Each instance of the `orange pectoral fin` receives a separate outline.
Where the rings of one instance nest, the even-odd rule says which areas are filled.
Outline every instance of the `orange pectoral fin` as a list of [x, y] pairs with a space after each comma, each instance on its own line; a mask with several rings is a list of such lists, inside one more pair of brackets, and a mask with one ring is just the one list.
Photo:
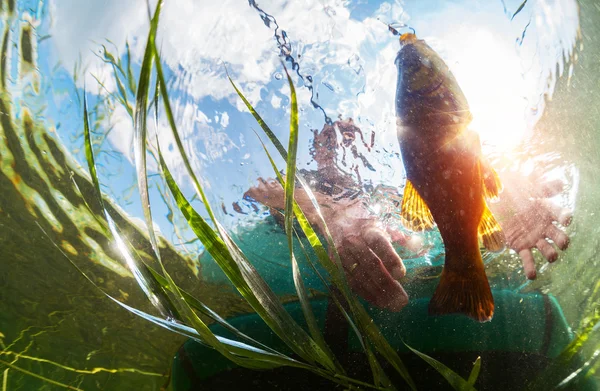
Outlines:
[[505, 237], [502, 229], [489, 209], [484, 200], [484, 209], [478, 228], [478, 233], [486, 249], [493, 252], [499, 252], [503, 250], [505, 246]]
[[428, 206], [418, 193], [410, 181], [407, 180], [401, 207], [401, 216], [403, 225], [408, 229], [416, 232], [434, 228], [434, 220]]
[[486, 161], [481, 164], [481, 171], [483, 182], [483, 191], [485, 199], [493, 199], [498, 197], [499, 193], [503, 187], [499, 177], [497, 173]]

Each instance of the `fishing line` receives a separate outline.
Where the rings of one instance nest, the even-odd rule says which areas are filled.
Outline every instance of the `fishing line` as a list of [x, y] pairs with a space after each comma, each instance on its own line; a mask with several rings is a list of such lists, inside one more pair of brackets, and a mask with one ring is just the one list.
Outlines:
[[[407, 28], [411, 30], [412, 34], [416, 34], [416, 30], [412, 27], [404, 23], [386, 23], [381, 20], [378, 18], [379, 21], [388, 27], [388, 30], [395, 36], [399, 36], [403, 34], [398, 30], [400, 29]], [[398, 27], [394, 27], [395, 24]]]
[[274, 16], [269, 14], [259, 7], [255, 0], [248, 0], [249, 5], [258, 12], [266, 27], [271, 28], [271, 24], [275, 25], [274, 36], [281, 56], [287, 61], [291, 63], [292, 68], [303, 82], [305, 87], [311, 92], [310, 102], [314, 108], [320, 110], [324, 117], [325, 122], [328, 126], [333, 124], [332, 119], [327, 115], [324, 108], [315, 101], [315, 93], [313, 85], [313, 79], [311, 75], [302, 75], [300, 72], [300, 64], [292, 54], [292, 50], [290, 41], [286, 31], [281, 28], [277, 22]]

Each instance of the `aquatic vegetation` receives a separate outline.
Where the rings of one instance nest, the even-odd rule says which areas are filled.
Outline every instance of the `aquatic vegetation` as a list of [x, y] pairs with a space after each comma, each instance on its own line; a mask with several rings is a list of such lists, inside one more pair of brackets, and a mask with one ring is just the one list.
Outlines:
[[[9, 376], [12, 376], [12, 370], [39, 380], [43, 383], [49, 384], [55, 387], [78, 391], [82, 391], [80, 387], [84, 376], [94, 375], [100, 373], [108, 373], [112, 374], [121, 373], [133, 373], [145, 376], [151, 376], [161, 378], [165, 378], [164, 374], [151, 372], [133, 368], [111, 368], [97, 367], [90, 369], [81, 369], [61, 364], [55, 361], [35, 356], [28, 352], [34, 347], [34, 339], [44, 334], [54, 332], [64, 320], [64, 317], [54, 325], [45, 327], [30, 327], [21, 331], [18, 337], [7, 345], [4, 341], [4, 336], [0, 331], [0, 365], [5, 366], [2, 376], [2, 391], [6, 391], [8, 387]], [[47, 367], [54, 368], [67, 374], [72, 374], [74, 379], [68, 384], [63, 381], [57, 381], [43, 375]], [[27, 362], [31, 367], [36, 364], [35, 369], [29, 370], [22, 365], [23, 361]], [[29, 342], [18, 351], [16, 346], [21, 346], [25, 343], [28, 338]], [[66, 377], [64, 374], [59, 377]], [[72, 385], [75, 382], [77, 386]]]
[[[34, 376], [87, 390], [98, 389], [156, 389], [166, 382], [165, 373], [172, 354], [181, 343], [181, 339], [139, 318], [115, 313], [115, 304], [96, 291], [65, 259], [65, 254], [104, 290], [125, 303], [150, 312], [154, 311], [114, 245], [114, 239], [106, 230], [105, 211], [109, 214], [122, 235], [126, 236], [139, 257], [150, 260], [150, 244], [146, 235], [131, 218], [111, 200], [104, 199], [105, 210], [100, 208], [90, 176], [73, 158], [73, 154], [63, 146], [55, 128], [45, 122], [28, 101], [10, 93], [17, 83], [28, 82], [27, 77], [11, 77], [11, 56], [20, 55], [20, 39], [13, 45], [10, 41], [14, 31], [9, 24], [5, 24], [2, 56], [0, 109], [2, 113], [0, 126], [0, 212], [2, 216], [0, 241], [1, 273], [0, 327], [6, 345], [13, 344], [24, 330], [34, 330], [30, 340], [2, 351], [0, 359], [9, 364], [0, 364], [1, 384], [6, 389], [41, 389], [54, 387]], [[196, 295], [205, 289], [201, 296], [212, 303], [217, 296], [220, 301], [212, 306], [223, 316], [249, 311], [248, 307], [226, 287], [208, 282], [185, 288]], [[180, 274], [187, 270], [191, 260], [177, 251], [168, 241], [160, 239], [159, 249], [173, 273]], [[142, 327], [147, 340], [138, 346]], [[15, 22], [14, 29], [20, 31], [21, 23]], [[95, 368], [106, 368], [111, 371], [96, 371]], [[130, 372], [126, 368], [136, 368], [137, 373]], [[160, 377], [143, 373], [160, 373]], [[48, 330], [39, 334], [39, 328]]]
[[[214, 348], [239, 365], [250, 368], [272, 368], [283, 365], [303, 368], [351, 388], [364, 386], [388, 389], [394, 388], [374, 354], [374, 350], [387, 360], [404, 378], [411, 388], [415, 388], [414, 382], [398, 355], [381, 334], [361, 305], [350, 291], [340, 264], [339, 255], [330, 256], [293, 197], [296, 180], [309, 195], [311, 190], [295, 172], [298, 124], [299, 120], [294, 86], [288, 73], [291, 100], [290, 119], [290, 139], [287, 151], [230, 77], [232, 85], [266, 135], [287, 163], [286, 176], [282, 176], [263, 143], [275, 174], [286, 190], [285, 226], [295, 285], [309, 329], [308, 334], [287, 314], [272, 291], [218, 221], [204, 192], [201, 179], [194, 173], [180, 138], [171, 108], [160, 57], [155, 45], [161, 3], [160, 1], [152, 21], [138, 82], [118, 82], [120, 95], [117, 99], [128, 108], [128, 100], [124, 85], [137, 85], [134, 116], [136, 166], [146, 222], [155, 257], [158, 261], [160, 272], [141, 262], [137, 269], [145, 269], [146, 279], [153, 278], [146, 285], [161, 286], [167, 295], [157, 301], [172, 317], [192, 327], [188, 328], [173, 322], [168, 317], [161, 319], [130, 308], [128, 309], [164, 327], [191, 337]], [[260, 343], [238, 330], [218, 315], [199, 299], [180, 289], [163, 265], [152, 228], [146, 162], [146, 148], [148, 113], [151, 108], [158, 117], [160, 101], [164, 106], [164, 111], [186, 169], [192, 180], [196, 195], [202, 202], [210, 219], [206, 220], [191, 205], [183, 194], [168, 168], [159, 147], [157, 153], [163, 177], [189, 225], [240, 293], [271, 328], [302, 361], [299, 361]], [[325, 342], [316, 324], [298, 266], [292, 243], [296, 234], [293, 223], [295, 217], [317, 256], [318, 261], [342, 295], [344, 303], [337, 303], [360, 340], [372, 370], [373, 384], [369, 385], [348, 377]], [[486, 364], [477, 360], [467, 381], [438, 361], [411, 348], [411, 350], [442, 374], [454, 389], [473, 389], [481, 366]], [[237, 343], [214, 335], [205, 322], [197, 316], [196, 311], [223, 325], [241, 340]], [[563, 364], [576, 356], [588, 334], [584, 333], [562, 354], [553, 369], [564, 368]], [[89, 131], [86, 130], [86, 147], [90, 173], [95, 171]], [[121, 75], [125, 76], [120, 63], [105, 48], [105, 56]], [[156, 83], [154, 100], [148, 103], [154, 67]], [[545, 389], [549, 383], [546, 376], [544, 385], [537, 383], [530, 385], [530, 389]], [[329, 247], [334, 249], [331, 236], [326, 234]], [[87, 108], [84, 102], [84, 109], [87, 123]], [[96, 192], [101, 190], [96, 183]]]
[[[153, 19], [139, 78], [134, 77], [128, 45], [125, 57], [112, 54], [107, 44], [100, 56], [113, 67], [117, 93], [111, 95], [136, 122], [136, 161], [146, 218], [146, 229], [140, 229], [103, 194], [97, 171], [98, 142], [109, 133], [97, 134], [94, 123], [99, 107], [88, 108], [85, 94], [82, 100], [84, 119], [82, 123], [89, 178], [52, 135], [27, 108], [16, 114], [7, 95], [0, 102], [3, 115], [0, 178], [3, 189], [1, 211], [11, 216], [1, 222], [14, 235], [2, 240], [4, 257], [17, 256], [16, 262], [27, 262], [32, 277], [41, 262], [49, 262], [63, 274], [61, 279], [49, 276], [39, 277], [57, 285], [56, 296], [79, 302], [76, 293], [93, 297], [88, 304], [77, 304], [90, 324], [111, 324], [110, 331], [90, 330], [74, 354], [83, 352], [93, 358], [95, 342], [119, 333], [130, 335], [141, 345], [147, 343], [137, 337], [140, 330], [155, 336], [157, 328], [146, 321], [212, 346], [236, 363], [250, 368], [299, 367], [351, 388], [392, 389], [393, 385], [381, 365], [387, 360], [411, 387], [415, 385], [409, 370], [350, 291], [337, 254], [330, 255], [325, 248], [333, 248], [331, 235], [318, 236], [292, 197], [297, 184], [310, 193], [301, 175], [295, 175], [298, 127], [301, 120], [295, 101], [295, 88], [288, 75], [291, 102], [289, 144], [285, 148], [231, 78], [231, 83], [269, 140], [286, 162], [285, 178], [263, 144], [274, 172], [286, 190], [285, 225], [294, 282], [307, 326], [306, 330], [285, 313], [281, 300], [253, 268], [248, 256], [238, 247], [216, 217], [206, 196], [202, 178], [195, 175], [180, 138], [170, 101], [159, 54], [155, 45], [159, 8]], [[243, 298], [207, 281], [189, 283], [178, 277], [193, 263], [154, 232], [148, 192], [146, 153], [154, 153], [161, 169], [161, 176], [190, 227], [226, 273]], [[316, 322], [300, 268], [303, 258], [292, 245], [301, 234], [309, 242], [305, 252], [315, 251], [324, 279], [332, 282], [341, 295], [334, 297], [360, 342], [371, 367], [373, 381], [369, 384], [349, 377], [325, 341]], [[155, 377], [163, 384], [165, 375], [132, 367], [137, 357], [125, 354], [114, 368], [76, 365], [68, 355], [46, 360], [24, 350], [2, 346], [0, 360], [5, 390], [19, 367], [26, 376], [41, 377], [56, 386], [75, 389], [98, 374], [115, 373]], [[593, 376], [598, 368], [598, 286], [582, 305], [586, 310], [584, 319], [576, 329], [577, 337], [528, 388], [540, 390], [576, 386], [580, 379]], [[161, 151], [147, 151], [152, 112], [157, 120], [160, 104], [163, 108], [186, 169], [192, 179], [196, 194], [207, 210], [199, 211], [192, 206], [192, 198], [186, 198], [169, 168]], [[256, 311], [286, 343], [295, 356], [265, 345], [228, 323], [228, 315]], [[440, 362], [414, 349], [413, 353], [432, 366], [456, 389], [475, 389], [479, 371], [487, 364], [477, 359], [469, 376], [464, 378]], [[38, 309], [44, 308], [26, 288], [14, 283], [11, 287], [15, 295], [23, 296], [24, 318], [32, 324], [40, 324]], [[181, 342], [164, 334], [152, 339], [146, 357], [168, 355]], [[35, 50], [33, 31], [24, 29], [20, 37], [22, 64], [34, 64]], [[109, 323], [112, 311], [120, 310], [115, 303], [136, 315], [135, 326]], [[9, 38], [8, 28], [4, 37], [1, 63], [2, 85], [6, 87]], [[223, 326], [236, 337], [232, 340], [215, 334], [208, 326], [213, 322]], [[81, 287], [66, 283], [76, 272], [90, 279]], [[79, 330], [82, 326], [76, 322], [66, 330]], [[33, 236], [22, 227], [37, 227]], [[521, 13], [526, 4], [525, 0], [513, 15]], [[61, 371], [74, 376], [75, 380], [63, 377]], [[55, 367], [57, 371], [48, 371], [40, 365]], [[99, 299], [101, 292], [114, 300]], [[66, 257], [76, 269], [68, 269]], [[581, 362], [582, 352], [589, 360]]]
[[[293, 198], [296, 177], [295, 173], [298, 123], [299, 119], [294, 86], [288, 73], [292, 103], [290, 115], [290, 140], [287, 152], [230, 78], [233, 86], [287, 162], [286, 179], [280, 178], [286, 189], [285, 225], [290, 251], [290, 260], [294, 266], [294, 282], [312, 335], [307, 334], [287, 313], [276, 296], [217, 220], [205, 195], [201, 182], [192, 169], [178, 134], [177, 127], [172, 113], [159, 55], [155, 43], [161, 4], [159, 0], [151, 25], [136, 90], [136, 107], [134, 113], [135, 142], [134, 146], [138, 183], [149, 236], [160, 268], [163, 285], [171, 294], [167, 297], [153, 296], [153, 302], [169, 314], [164, 321], [146, 314], [147, 318], [168, 328], [194, 337], [203, 343], [211, 346], [239, 365], [250, 368], [271, 368], [282, 365], [304, 368], [348, 387], [363, 383], [347, 377], [318, 330], [299, 271], [293, 249], [293, 216], [297, 217], [305, 234], [330, 278], [343, 295], [343, 299], [350, 310], [348, 314], [338, 299], [339, 307], [354, 327], [364, 349], [373, 374], [373, 387], [394, 388], [371, 349], [376, 350], [390, 362], [412, 388], [416, 387], [400, 357], [384, 338], [368, 314], [350, 291], [338, 255], [332, 260]], [[240, 293], [269, 326], [305, 363], [263, 346], [252, 346], [255, 342], [221, 319], [217, 319], [238, 336], [242, 336], [248, 345], [237, 345], [214, 334], [193, 310], [192, 303], [204, 309], [203, 314], [210, 316], [214, 313], [199, 300], [190, 301], [190, 296], [184, 294], [164, 267], [153, 229], [148, 190], [146, 155], [148, 100], [153, 65], [156, 70], [156, 98], [160, 94], [174, 138], [198, 197], [202, 202], [212, 222], [212, 227], [188, 202], [173, 179], [158, 147], [158, 155], [163, 175], [177, 204], [195, 233]], [[471, 389], [474, 381], [468, 382], [434, 359], [423, 355], [425, 360], [447, 375], [456, 389]], [[87, 156], [90, 172], [94, 177], [95, 169], [87, 119], [87, 106], [84, 99], [84, 125]], [[147, 265], [139, 264], [136, 271], [146, 266], [147, 276], [155, 276], [156, 280], [148, 282], [147, 278], [138, 278], [146, 287], [160, 285], [158, 274]], [[171, 321], [175, 318], [192, 327], [187, 329]], [[327, 234], [330, 247], [334, 249], [331, 236]], [[101, 190], [95, 177], [96, 192]], [[305, 191], [310, 192], [309, 188], [301, 181]], [[475, 370], [470, 378], [477, 379]], [[275, 173], [279, 174], [278, 168], [273, 166]], [[155, 97], [155, 105], [160, 104]], [[153, 111], [158, 115], [156, 106]]]

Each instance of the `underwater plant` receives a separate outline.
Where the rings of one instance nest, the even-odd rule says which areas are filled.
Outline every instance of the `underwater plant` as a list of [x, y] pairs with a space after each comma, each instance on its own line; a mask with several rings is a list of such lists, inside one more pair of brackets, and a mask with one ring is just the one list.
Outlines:
[[[286, 162], [285, 176], [281, 174], [265, 144], [261, 141], [277, 178], [285, 190], [284, 226], [287, 238], [294, 283], [309, 332], [291, 318], [274, 293], [217, 219], [205, 193], [201, 178], [196, 175], [181, 141], [171, 106], [160, 57], [156, 44], [156, 37], [162, 1], [159, 1], [152, 19], [138, 81], [130, 81], [131, 73], [127, 73], [128, 85], [137, 85], [134, 108], [126, 110], [133, 116], [135, 164], [145, 220], [159, 270], [153, 268], [144, 262], [132, 263], [138, 282], [150, 300], [159, 308], [163, 318], [148, 315], [133, 308], [129, 310], [155, 323], [212, 347], [237, 365], [252, 369], [268, 369], [284, 366], [302, 368], [351, 389], [373, 388], [378, 389], [396, 389], [380, 364], [381, 357], [387, 361], [402, 377], [411, 389], [416, 389], [415, 382], [395, 350], [390, 345], [350, 289], [341, 265], [340, 258], [324, 220], [326, 246], [321, 240], [294, 199], [294, 190], [298, 183], [307, 194], [313, 193], [296, 169], [296, 154], [298, 143], [299, 116], [294, 85], [285, 67], [291, 99], [290, 111], [289, 142], [286, 149], [232, 79], [231, 84], [268, 139]], [[294, 354], [294, 357], [265, 345], [238, 330], [197, 298], [181, 289], [164, 267], [154, 231], [149, 197], [146, 161], [149, 113], [154, 112], [154, 121], [158, 124], [159, 106], [161, 102], [179, 152], [196, 194], [203, 204], [208, 220], [195, 210], [183, 194], [170, 171], [161, 152], [158, 140], [157, 155], [162, 175], [179, 209], [198, 238], [238, 291], [253, 309]], [[293, 243], [298, 234], [296, 227], [300, 228], [317, 257], [320, 267], [328, 273], [323, 279], [331, 282], [339, 296], [330, 293], [360, 342], [372, 372], [372, 384], [349, 377], [325, 341], [316, 321], [300, 271]], [[541, 375], [536, 381], [526, 385], [526, 389], [546, 389], [550, 385], [567, 383], [562, 371], [574, 365], [576, 356], [596, 323], [592, 318], [573, 342], [547, 369], [553, 376]], [[477, 359], [467, 380], [439, 361], [409, 347], [411, 351], [437, 370], [455, 390], [474, 389], [481, 366], [486, 364]], [[102, 196], [95, 170], [94, 158], [87, 121], [87, 105], [84, 97], [84, 124], [86, 155], [99, 200]], [[239, 339], [231, 340], [214, 334], [199, 314], [221, 325]], [[121, 92], [120, 101], [129, 108], [125, 93]], [[149, 99], [153, 78], [155, 82], [153, 99]], [[596, 361], [585, 363], [584, 367], [593, 368]], [[313, 198], [313, 205], [318, 212], [320, 207]], [[115, 65], [114, 56], [106, 56]], [[124, 90], [123, 83], [119, 82], [119, 90]], [[594, 371], [585, 370], [586, 376]], [[116, 239], [119, 232], [113, 232]]]
[[[309, 329], [309, 334], [288, 314], [275, 294], [254, 268], [252, 264], [217, 220], [204, 191], [201, 179], [194, 173], [180, 138], [172, 111], [160, 58], [156, 45], [156, 36], [162, 1], [159, 1], [152, 19], [137, 86], [134, 115], [134, 147], [137, 176], [148, 233], [160, 270], [155, 270], [144, 262], [129, 262], [139, 283], [152, 303], [160, 308], [163, 318], [144, 315], [132, 308], [128, 309], [164, 327], [195, 339], [215, 349], [239, 366], [257, 369], [267, 369], [284, 365], [306, 369], [346, 387], [366, 387], [393, 389], [393, 385], [381, 367], [375, 351], [392, 365], [412, 389], [417, 388], [397, 353], [385, 339], [366, 311], [351, 292], [330, 234], [325, 234], [329, 247], [334, 250], [332, 259], [293, 196], [296, 180], [311, 195], [310, 189], [295, 171], [299, 118], [294, 85], [286, 69], [291, 97], [289, 146], [286, 150], [232, 80], [232, 85], [269, 139], [287, 163], [285, 180], [269, 154], [274, 171], [286, 189], [285, 226], [297, 294]], [[162, 102], [172, 133], [197, 196], [202, 202], [210, 219], [210, 224], [190, 205], [169, 171], [159, 147], [157, 152], [163, 176], [178, 206], [191, 228], [239, 292], [250, 305], [295, 354], [298, 360], [259, 343], [233, 327], [202, 303], [202, 299], [194, 298], [181, 289], [166, 270], [160, 256], [157, 239], [152, 228], [152, 217], [148, 192], [146, 160], [148, 113], [152, 103], [157, 118], [159, 102]], [[317, 256], [321, 266], [342, 295], [337, 304], [350, 323], [360, 341], [370, 365], [374, 383], [370, 385], [348, 377], [326, 343], [316, 323], [293, 249], [294, 233], [294, 216]], [[436, 360], [415, 351], [442, 374], [457, 389], [472, 389], [477, 377], [479, 361], [475, 365], [471, 376], [466, 380]], [[87, 117], [87, 105], [84, 97], [84, 126], [87, 161], [101, 203], [102, 198], [96, 173]], [[233, 341], [213, 334], [206, 322], [199, 317], [196, 311], [221, 324], [238, 337], [240, 341]], [[149, 106], [149, 97], [153, 68], [155, 72], [155, 96]], [[111, 229], [116, 240], [121, 240], [118, 231]], [[111, 227], [110, 216], [106, 214], [109, 227]]]
[[[169, 98], [156, 41], [161, 1], [152, 20], [142, 66], [137, 83], [129, 66], [121, 67], [117, 58], [105, 50], [105, 57], [115, 64], [115, 74], [123, 76], [124, 83], [118, 80], [119, 101], [135, 119], [136, 141], [135, 145], [137, 177], [143, 199], [144, 212], [155, 263], [150, 262], [146, 254], [140, 254], [113, 220], [114, 214], [102, 193], [97, 174], [86, 99], [83, 98], [85, 150], [95, 196], [85, 199], [106, 234], [116, 242], [140, 289], [162, 316], [154, 316], [143, 310], [126, 305], [118, 300], [114, 301], [131, 312], [176, 333], [192, 338], [214, 348], [238, 365], [256, 369], [290, 366], [304, 369], [351, 389], [394, 389], [393, 385], [382, 368], [381, 358], [391, 363], [409, 387], [415, 387], [410, 373], [350, 290], [336, 253], [330, 256], [326, 248], [335, 249], [330, 235], [325, 235], [326, 245], [322, 243], [323, 238], [317, 235], [292, 196], [297, 183], [310, 193], [301, 175], [295, 175], [299, 119], [294, 86], [288, 74], [291, 102], [289, 143], [286, 150], [231, 78], [232, 85], [269, 140], [286, 161], [285, 179], [264, 146], [275, 173], [286, 190], [285, 229], [298, 299], [302, 305], [308, 332], [288, 315], [277, 297], [217, 220], [205, 195], [202, 179], [195, 175], [180, 139]], [[146, 168], [147, 138], [151, 111], [157, 116], [160, 103], [164, 109], [179, 151], [194, 185], [196, 196], [202, 200], [210, 219], [205, 219], [186, 199], [171, 173], [159, 149], [157, 153], [162, 176], [189, 225], [250, 306], [288, 346], [295, 356], [262, 344], [233, 326], [213, 308], [206, 305], [203, 298], [183, 290], [164, 265], [160, 238], [154, 235], [148, 190], [148, 176]], [[324, 340], [316, 323], [298, 265], [298, 256], [292, 246], [298, 226], [308, 240], [327, 276], [342, 294], [337, 303], [360, 341], [371, 368], [373, 381], [366, 383], [349, 377]], [[583, 321], [577, 337], [547, 370], [545, 374], [526, 387], [542, 390], [566, 386], [581, 377], [592, 376], [598, 367], [595, 354], [582, 366], [576, 359], [579, 352], [592, 346], [598, 318], [597, 298], [595, 294], [589, 297], [588, 315]], [[454, 389], [474, 389], [482, 361], [477, 360], [467, 380], [440, 362], [417, 351], [412, 351], [441, 373]], [[219, 323], [236, 336], [234, 340], [216, 334], [208, 327], [211, 322]], [[127, 97], [135, 94], [135, 104], [130, 104]], [[155, 96], [150, 99], [153, 86]], [[86, 271], [80, 270], [81, 274], [87, 277]], [[104, 286], [97, 286], [104, 293]]]

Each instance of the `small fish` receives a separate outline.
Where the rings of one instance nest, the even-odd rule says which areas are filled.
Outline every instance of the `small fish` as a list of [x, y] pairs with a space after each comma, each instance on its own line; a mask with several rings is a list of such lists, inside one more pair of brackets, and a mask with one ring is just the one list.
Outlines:
[[479, 237], [489, 251], [501, 251], [504, 247], [504, 236], [500, 227], [487, 206], [485, 198], [495, 198], [501, 189], [501, 184], [497, 175], [481, 155], [481, 145], [477, 133], [467, 129], [472, 117], [467, 100], [450, 70], [438, 54], [414, 34], [406, 33], [400, 37], [401, 48], [396, 58], [398, 73], [396, 97], [397, 129], [407, 179], [401, 209], [402, 220], [409, 230], [419, 231], [432, 228], [436, 223], [441, 234], [445, 249], [445, 263], [439, 284], [430, 302], [429, 309], [430, 314], [462, 313], [480, 322], [490, 321], [494, 312], [494, 301], [484, 268], [479, 245]]

